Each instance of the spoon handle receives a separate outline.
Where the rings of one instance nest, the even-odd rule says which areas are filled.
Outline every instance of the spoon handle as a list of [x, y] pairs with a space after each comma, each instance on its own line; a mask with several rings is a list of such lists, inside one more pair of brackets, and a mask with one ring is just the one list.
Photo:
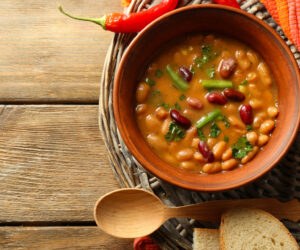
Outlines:
[[166, 215], [167, 218], [181, 217], [190, 218], [205, 221], [216, 222], [220, 222], [221, 216], [224, 211], [231, 208], [238, 207], [242, 207], [257, 208], [262, 209], [270, 213], [279, 219], [287, 219], [296, 222], [300, 219], [300, 202], [296, 199], [283, 203], [276, 199], [270, 198], [265, 199], [252, 199], [230, 200], [224, 200], [210, 201], [197, 204], [184, 206], [180, 207], [171, 208], [167, 208]]

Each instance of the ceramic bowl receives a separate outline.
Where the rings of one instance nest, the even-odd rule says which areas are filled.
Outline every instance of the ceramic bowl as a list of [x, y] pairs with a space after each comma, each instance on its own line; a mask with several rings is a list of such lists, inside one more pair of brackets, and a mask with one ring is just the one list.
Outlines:
[[[230, 7], [209, 4], [192, 6], [178, 9], [159, 18], [148, 26], [132, 41], [122, 59], [115, 78], [113, 94], [113, 103], [116, 122], [121, 135], [126, 145], [135, 158], [149, 171], [159, 178], [170, 183], [180, 187], [197, 191], [220, 191], [235, 188], [251, 182], [263, 175], [275, 166], [287, 151], [297, 133], [300, 118], [299, 113], [300, 105], [299, 100], [300, 84], [299, 68], [291, 52], [284, 42], [273, 29], [253, 15]], [[213, 32], [225, 35], [241, 41], [258, 52], [267, 63], [272, 73], [278, 88], [279, 112], [277, 125], [267, 145], [256, 156], [253, 160], [243, 166], [227, 172], [207, 175], [199, 173], [186, 172], [170, 165], [158, 157], [147, 144], [140, 132], [135, 119], [135, 92], [138, 81], [152, 57], [163, 45], [175, 38], [196, 32]]]

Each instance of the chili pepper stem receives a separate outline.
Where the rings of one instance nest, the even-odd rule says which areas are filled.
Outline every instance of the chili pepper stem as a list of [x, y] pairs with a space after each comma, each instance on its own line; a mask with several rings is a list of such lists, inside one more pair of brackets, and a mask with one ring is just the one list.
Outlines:
[[89, 21], [95, 23], [99, 25], [105, 30], [106, 28], [105, 21], [106, 23], [106, 15], [102, 16], [104, 17], [98, 18], [90, 18], [76, 17], [67, 13], [63, 10], [61, 6], [58, 7], [58, 8], [60, 12], [69, 17], [73, 19], [84, 21]]

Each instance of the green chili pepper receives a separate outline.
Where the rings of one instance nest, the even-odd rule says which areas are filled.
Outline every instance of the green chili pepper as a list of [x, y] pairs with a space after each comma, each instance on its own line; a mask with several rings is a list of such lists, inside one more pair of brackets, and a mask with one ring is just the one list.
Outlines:
[[217, 109], [209, 113], [205, 116], [204, 116], [199, 120], [196, 122], [196, 126], [199, 130], [200, 129], [210, 122], [214, 120], [216, 118], [221, 114], [221, 110], [219, 109]]
[[208, 88], [232, 88], [233, 86], [232, 81], [222, 80], [202, 80], [202, 83], [203, 87]]
[[177, 88], [183, 91], [187, 90], [189, 88], [189, 84], [180, 77], [169, 64], [168, 66], [167, 64], [166, 69], [166, 70], [169, 76]]

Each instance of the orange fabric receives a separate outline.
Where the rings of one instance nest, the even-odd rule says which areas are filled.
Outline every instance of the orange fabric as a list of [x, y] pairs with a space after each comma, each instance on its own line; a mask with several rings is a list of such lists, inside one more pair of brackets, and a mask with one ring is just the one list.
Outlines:
[[264, 5], [265, 5], [269, 12], [272, 15], [273, 19], [277, 22], [275, 23], [279, 23], [279, 18], [277, 9], [275, 0], [261, 0]]
[[261, 1], [266, 7], [278, 25], [280, 25], [285, 34], [297, 48], [299, 52], [300, 50], [300, 0], [261, 0]]
[[289, 14], [290, 14], [288, 10], [288, 5], [287, 0], [275, 0], [278, 12], [279, 20], [281, 28], [283, 29], [287, 37], [291, 37], [290, 31], [289, 20]]

